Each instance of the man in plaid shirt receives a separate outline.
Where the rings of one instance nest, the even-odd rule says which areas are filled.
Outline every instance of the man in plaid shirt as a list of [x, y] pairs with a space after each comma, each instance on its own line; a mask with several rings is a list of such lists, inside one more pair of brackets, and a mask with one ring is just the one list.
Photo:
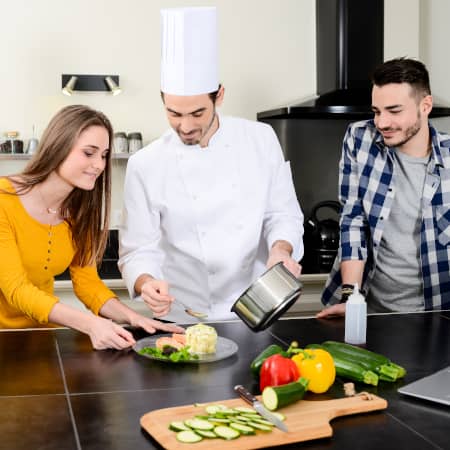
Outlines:
[[433, 105], [427, 69], [421, 62], [402, 57], [384, 63], [375, 70], [372, 79], [372, 108], [375, 119], [354, 123], [349, 126], [344, 139], [340, 164], [341, 238], [339, 251], [322, 296], [322, 301], [327, 307], [316, 316], [320, 318], [345, 314], [345, 302], [356, 283], [367, 293], [368, 312], [414, 311], [450, 308], [450, 136], [439, 132], [427, 121]]

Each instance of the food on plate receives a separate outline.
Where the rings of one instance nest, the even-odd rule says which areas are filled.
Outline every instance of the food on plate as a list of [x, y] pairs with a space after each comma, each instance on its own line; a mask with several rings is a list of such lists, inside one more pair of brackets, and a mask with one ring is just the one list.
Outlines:
[[167, 353], [173, 349], [175, 351], [182, 350], [180, 349], [184, 347], [185, 346], [173, 338], [171, 337], [161, 337], [156, 340], [155, 344], [156, 348], [162, 350], [163, 352], [166, 351]]
[[203, 354], [208, 354], [216, 352], [217, 337], [217, 331], [212, 327], [201, 323], [186, 328], [186, 344], [189, 348], [192, 353]]

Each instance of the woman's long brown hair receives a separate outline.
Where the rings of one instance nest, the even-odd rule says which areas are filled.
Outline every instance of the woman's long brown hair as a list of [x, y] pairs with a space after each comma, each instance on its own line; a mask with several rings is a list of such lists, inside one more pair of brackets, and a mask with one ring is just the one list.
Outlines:
[[[89, 191], [75, 188], [61, 205], [61, 213], [71, 228], [73, 242], [76, 249], [74, 262], [82, 266], [100, 263], [104, 253], [108, 236], [111, 195], [111, 152], [107, 152], [105, 169], [97, 179], [94, 189]], [[107, 130], [109, 137], [109, 145], [111, 149], [113, 138], [113, 130], [110, 122], [104, 114], [83, 105], [71, 105], [60, 110], [51, 120], [43, 134], [36, 153], [20, 175], [19, 179], [14, 176], [14, 182], [18, 187], [16, 193], [20, 195], [30, 191], [33, 187], [47, 179], [50, 174], [57, 169], [67, 157], [74, 146], [81, 133], [91, 126], [101, 126]]]

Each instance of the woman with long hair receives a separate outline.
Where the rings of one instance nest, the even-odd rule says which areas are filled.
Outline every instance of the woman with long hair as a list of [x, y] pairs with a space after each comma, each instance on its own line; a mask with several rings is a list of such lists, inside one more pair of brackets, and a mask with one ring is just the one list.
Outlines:
[[[0, 178], [0, 328], [33, 328], [60, 325], [72, 328], [88, 334], [95, 349], [113, 348], [120, 349], [132, 346], [135, 342], [131, 333], [115, 322], [126, 323], [153, 333], [158, 329], [173, 332], [184, 332], [182, 328], [142, 316], [119, 301], [99, 278], [96, 265], [101, 261], [107, 241], [110, 210], [111, 182], [111, 146], [113, 134], [112, 126], [104, 114], [82, 105], [72, 105], [64, 108], [53, 117], [43, 135], [37, 152], [22, 173]], [[69, 268], [75, 295], [94, 313], [79, 310], [60, 302], [54, 294], [54, 277]]]

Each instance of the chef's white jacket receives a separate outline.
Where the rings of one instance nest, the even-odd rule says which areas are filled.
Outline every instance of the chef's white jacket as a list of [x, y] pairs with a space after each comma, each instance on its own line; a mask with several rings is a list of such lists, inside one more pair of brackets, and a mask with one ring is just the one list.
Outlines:
[[[286, 240], [293, 246], [293, 259], [299, 260], [303, 255], [303, 216], [295, 194], [289, 162], [285, 162], [280, 145], [272, 128], [266, 124], [237, 118], [220, 116], [218, 129], [205, 148], [185, 145], [171, 129], [160, 138], [130, 157], [125, 177], [123, 222], [120, 231], [120, 253], [119, 266], [131, 297], [137, 297], [134, 286], [137, 277], [146, 273], [169, 282], [169, 293], [196, 311], [206, 312], [209, 320], [224, 320], [238, 317], [229, 310], [242, 292], [264, 272], [269, 250], [276, 240]], [[182, 307], [175, 302], [165, 319], [183, 323], [197, 321], [184, 313]]]

